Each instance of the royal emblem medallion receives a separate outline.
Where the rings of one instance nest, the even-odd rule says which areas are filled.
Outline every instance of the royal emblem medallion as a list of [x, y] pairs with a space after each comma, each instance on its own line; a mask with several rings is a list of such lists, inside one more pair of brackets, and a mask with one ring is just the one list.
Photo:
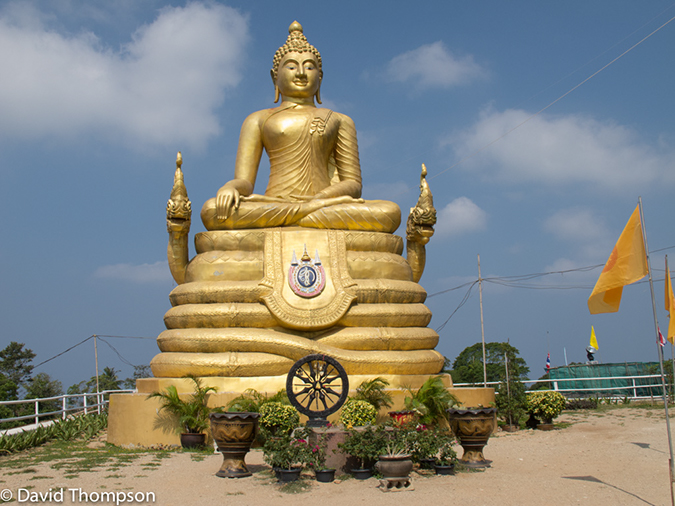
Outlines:
[[313, 262], [307, 252], [305, 244], [304, 252], [299, 263], [294, 249], [288, 276], [289, 284], [294, 293], [300, 297], [311, 298], [320, 294], [324, 289], [326, 282], [326, 274], [320, 260], [318, 250], [316, 250], [315, 258]]

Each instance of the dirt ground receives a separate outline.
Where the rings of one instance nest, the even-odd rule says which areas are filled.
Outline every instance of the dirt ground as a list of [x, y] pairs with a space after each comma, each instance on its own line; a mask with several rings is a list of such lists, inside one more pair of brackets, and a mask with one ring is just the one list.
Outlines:
[[[492, 436], [484, 453], [492, 462], [491, 468], [477, 472], [462, 472], [450, 477], [413, 473], [413, 490], [385, 492], [378, 489], [379, 481], [374, 478], [362, 481], [349, 478], [335, 483], [318, 483], [307, 475], [296, 493], [289, 492], [276, 483], [258, 450], [249, 453], [246, 460], [254, 476], [241, 479], [225, 479], [214, 476], [222, 460], [221, 455], [204, 455], [201, 461], [190, 454], [174, 452], [153, 467], [147, 465], [151, 455], [146, 455], [111, 473], [110, 469], [97, 469], [70, 479], [47, 462], [36, 465], [43, 480], [29, 482], [25, 474], [8, 474], [0, 468], [0, 488], [12, 491], [16, 505], [18, 489], [33, 485], [31, 491], [45, 493], [65, 488], [63, 501], [37, 501], [38, 504], [79, 504], [104, 503], [78, 496], [72, 502], [69, 488], [76, 488], [86, 492], [154, 492], [157, 506], [256, 505], [341, 504], [374, 506], [400, 500], [428, 506], [446, 504], [507, 505], [667, 505], [671, 502], [668, 467], [669, 449], [663, 410], [633, 407], [602, 412], [566, 412], [556, 420], [559, 427], [553, 431], [522, 430], [516, 433], [498, 432]], [[126, 500], [127, 503], [151, 504]], [[37, 503], [23, 500], [23, 505]]]

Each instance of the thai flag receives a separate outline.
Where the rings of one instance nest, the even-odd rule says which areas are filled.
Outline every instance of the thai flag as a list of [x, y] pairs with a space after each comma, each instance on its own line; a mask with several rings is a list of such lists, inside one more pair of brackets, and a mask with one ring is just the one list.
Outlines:
[[665, 347], [666, 343], [666, 339], [665, 338], [661, 332], [659, 327], [657, 327], [659, 340], [659, 344], [663, 347]]
[[547, 355], [545, 371], [548, 373], [550, 371], [551, 365], [550, 357], [550, 353], [547, 354]]

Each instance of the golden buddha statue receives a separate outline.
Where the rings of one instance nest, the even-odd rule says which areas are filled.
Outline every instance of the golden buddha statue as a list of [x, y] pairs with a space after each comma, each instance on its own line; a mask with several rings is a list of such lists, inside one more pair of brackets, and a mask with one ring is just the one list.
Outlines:
[[[167, 208], [169, 266], [178, 285], [169, 296], [173, 307], [164, 315], [167, 328], [157, 339], [162, 352], [150, 363], [155, 377], [178, 378], [188, 373], [229, 378], [283, 376], [298, 359], [314, 352], [335, 357], [350, 375], [419, 375], [439, 373], [445, 358], [434, 350], [439, 334], [427, 327], [432, 315], [423, 303], [427, 294], [418, 283], [425, 264], [425, 245], [433, 233], [436, 214], [423, 165], [418, 203], [409, 213], [407, 228], [407, 259], [403, 257], [403, 238], [393, 234], [400, 224], [400, 210], [394, 202], [361, 200], [362, 184], [355, 125], [348, 116], [314, 105], [320, 102], [322, 63], [319, 52], [307, 42], [299, 22], [292, 23], [286, 43], [275, 54], [272, 74], [278, 106], [248, 115], [241, 130], [234, 175], [202, 208], [201, 217], [207, 231], [195, 235], [196, 256], [190, 261], [187, 249], [191, 207], [187, 196], [179, 153], [173, 189]], [[263, 149], [270, 155], [270, 181], [264, 195], [253, 193]]]
[[[300, 23], [294, 22], [290, 27], [287, 42], [276, 52], [271, 74], [275, 89], [275, 104], [281, 96], [281, 103], [278, 107], [257, 111], [246, 118], [241, 129], [234, 178], [222, 187], [215, 198], [207, 201], [200, 214], [207, 230], [224, 230], [287, 226], [298, 226], [324, 229], [369, 230], [391, 233], [400, 225], [400, 211], [396, 203], [385, 201], [364, 202], [360, 197], [362, 188], [356, 131], [353, 121], [348, 116], [326, 109], [317, 109], [314, 98], [320, 103], [320, 87], [323, 73], [320, 53], [306, 41]], [[254, 195], [253, 191], [263, 149], [268, 153], [270, 161], [269, 183], [264, 195]]]

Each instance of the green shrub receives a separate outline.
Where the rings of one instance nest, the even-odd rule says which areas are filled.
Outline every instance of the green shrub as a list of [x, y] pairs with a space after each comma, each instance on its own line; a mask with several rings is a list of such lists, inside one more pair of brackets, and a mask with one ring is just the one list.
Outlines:
[[300, 421], [299, 414], [294, 407], [277, 402], [268, 402], [260, 405], [260, 413], [259, 424], [262, 429], [273, 436], [280, 436], [285, 434], [289, 434], [299, 425]]
[[527, 400], [527, 410], [536, 417], [548, 422], [552, 421], [555, 418], [565, 409], [566, 403], [566, 399], [561, 393], [552, 391], [539, 391], [528, 393]]
[[339, 422], [343, 424], [348, 429], [353, 427], [371, 425], [375, 424], [377, 415], [376, 409], [367, 401], [351, 400], [343, 406], [339, 419]]

